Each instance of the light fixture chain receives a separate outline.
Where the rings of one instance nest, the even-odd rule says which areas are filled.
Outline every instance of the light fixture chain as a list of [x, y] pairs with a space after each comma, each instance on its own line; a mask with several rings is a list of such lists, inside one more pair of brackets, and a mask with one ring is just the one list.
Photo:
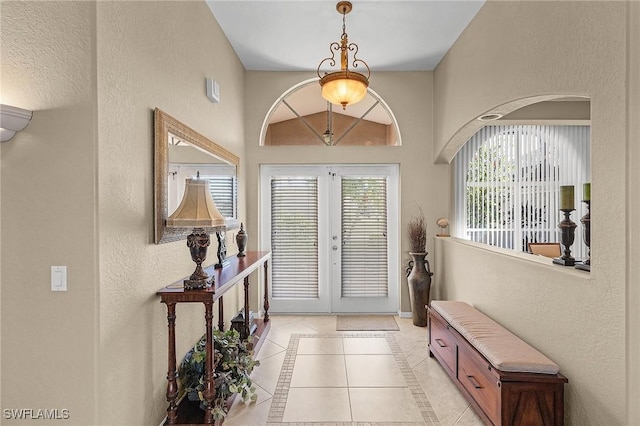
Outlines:
[[[341, 43], [330, 43], [331, 57], [324, 58], [318, 65], [317, 72], [322, 90], [322, 96], [332, 104], [341, 105], [344, 110], [347, 105], [358, 102], [363, 99], [367, 92], [371, 71], [367, 63], [361, 59], [357, 58], [358, 48], [357, 44], [348, 42], [348, 36], [346, 30], [346, 14], [351, 12], [352, 8], [352, 4], [348, 1], [340, 1], [337, 5], [336, 10], [343, 15]], [[328, 62], [332, 67], [336, 62], [333, 49], [340, 52], [340, 70], [329, 73], [325, 72], [324, 76], [320, 75], [320, 70], [323, 64]], [[358, 72], [349, 70], [349, 52], [353, 52], [353, 62], [352, 66], [356, 69], [359, 65], [363, 65], [367, 71], [367, 76]]]
[[343, 17], [342, 34], [342, 38], [346, 37], [346, 11], [344, 7], [343, 10]]

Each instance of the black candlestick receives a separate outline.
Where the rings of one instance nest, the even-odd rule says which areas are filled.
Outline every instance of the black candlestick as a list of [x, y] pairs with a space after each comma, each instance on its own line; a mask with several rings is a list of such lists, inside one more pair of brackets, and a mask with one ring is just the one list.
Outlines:
[[590, 200], [582, 200], [587, 206], [587, 213], [581, 218], [581, 222], [583, 225], [583, 235], [584, 241], [588, 249], [587, 259], [581, 264], [576, 264], [574, 268], [582, 270], [590, 271]]
[[570, 220], [570, 213], [576, 209], [560, 209], [566, 217], [557, 225], [561, 231], [562, 244], [565, 248], [562, 256], [558, 258], [554, 258], [553, 263], [565, 266], [575, 266], [575, 259], [571, 255], [571, 250], [570, 248], [574, 241], [576, 224]]
[[230, 261], [226, 257], [226, 235], [225, 231], [217, 231], [216, 234], [218, 242], [218, 248], [217, 252], [218, 262], [214, 266], [215, 269], [220, 269], [230, 264]]

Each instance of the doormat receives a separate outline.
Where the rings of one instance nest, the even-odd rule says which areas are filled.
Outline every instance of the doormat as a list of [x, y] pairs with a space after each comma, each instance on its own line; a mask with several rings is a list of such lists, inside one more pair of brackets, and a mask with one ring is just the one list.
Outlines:
[[343, 315], [337, 316], [336, 331], [398, 331], [399, 328], [393, 316], [389, 315]]

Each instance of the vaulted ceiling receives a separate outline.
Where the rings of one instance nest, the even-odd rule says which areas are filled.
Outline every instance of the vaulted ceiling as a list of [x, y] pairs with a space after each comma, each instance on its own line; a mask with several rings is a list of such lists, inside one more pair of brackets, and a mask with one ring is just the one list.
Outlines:
[[[315, 71], [320, 61], [330, 55], [329, 47], [330, 43], [339, 41], [342, 30], [342, 15], [335, 10], [337, 2], [332, 0], [310, 1], [281, 1], [207, 0], [207, 4], [247, 70], [284, 71]], [[461, 1], [455, 0], [371, 1], [354, 0], [352, 12], [346, 15], [346, 29], [350, 42], [355, 42], [359, 47], [358, 56], [368, 63], [372, 71], [414, 71], [433, 70], [454, 42], [484, 4], [484, 0]]]

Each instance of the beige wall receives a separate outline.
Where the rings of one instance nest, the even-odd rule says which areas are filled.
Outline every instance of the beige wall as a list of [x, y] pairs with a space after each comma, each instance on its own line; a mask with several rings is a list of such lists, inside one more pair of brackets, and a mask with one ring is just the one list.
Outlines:
[[[2, 102], [36, 111], [30, 126], [13, 140], [1, 145], [2, 267], [2, 408], [69, 409], [70, 424], [97, 424], [114, 425], [159, 424], [166, 412], [166, 311], [154, 292], [191, 273], [194, 267], [184, 242], [153, 245], [153, 108], [159, 107], [242, 158], [244, 147], [244, 69], [204, 2], [1, 2], [2, 14]], [[203, 307], [183, 304], [177, 308], [178, 352], [183, 354], [204, 331]], [[68, 265], [69, 291], [63, 294], [50, 292], [50, 265]], [[221, 103], [214, 105], [205, 96], [205, 77], [215, 78], [221, 85]], [[233, 315], [239, 301], [236, 293], [225, 296], [227, 320]], [[240, 167], [240, 218], [245, 214], [243, 163]], [[228, 254], [236, 251], [229, 232]], [[211, 252], [207, 264], [215, 263]]]
[[640, 285], [640, 261], [640, 196], [638, 185], [640, 178], [640, 169], [637, 165], [637, 161], [640, 157], [640, 3], [633, 2], [628, 4], [627, 21], [628, 28], [627, 41], [627, 53], [628, 57], [627, 70], [628, 97], [627, 102], [627, 154], [626, 158], [627, 182], [627, 226], [629, 238], [627, 242], [627, 266], [626, 296], [627, 328], [626, 332], [627, 342], [626, 352], [627, 356], [627, 382], [626, 386], [627, 416], [627, 424], [640, 424], [640, 393], [640, 308]]
[[[638, 175], [628, 176], [625, 165], [627, 129], [626, 44], [627, 4], [618, 2], [487, 2], [435, 71], [435, 155], [444, 160], [457, 149], [454, 134], [480, 115], [498, 106], [529, 97], [554, 93], [591, 96], [592, 148], [592, 272], [588, 278], [562, 268], [533, 264], [515, 257], [487, 251], [451, 240], [440, 242], [436, 250], [438, 287], [447, 298], [464, 300], [472, 303], [536, 346], [557, 362], [570, 381], [566, 388], [567, 420], [569, 424], [625, 424], [634, 409], [625, 405], [627, 380], [638, 386], [638, 366], [627, 368], [626, 357], [638, 357], [637, 338], [629, 334], [639, 326], [626, 323], [625, 306], [637, 306], [637, 293], [624, 266], [631, 252], [627, 230], [627, 192], [637, 191]], [[627, 287], [635, 294], [635, 300], [627, 300]], [[628, 337], [636, 343], [625, 353]]]
[[[259, 230], [259, 165], [264, 164], [328, 164], [389, 163], [400, 164], [401, 198], [400, 230], [402, 238], [400, 258], [403, 266], [408, 262], [408, 244], [405, 237], [406, 225], [410, 216], [417, 213], [417, 204], [423, 208], [428, 224], [428, 233], [433, 236], [437, 232], [436, 219], [447, 214], [450, 190], [448, 183], [449, 165], [434, 165], [432, 139], [432, 72], [377, 72], [371, 79], [371, 88], [386, 102], [396, 118], [402, 139], [402, 146], [337, 146], [333, 147], [319, 146], [259, 146], [260, 130], [269, 109], [281, 94], [293, 86], [312, 77], [309, 73], [285, 72], [266, 72], [248, 71], [246, 81], [246, 108], [247, 204], [255, 207], [248, 215], [248, 230]], [[401, 311], [410, 312], [407, 284], [402, 266], [398, 279], [401, 290]], [[249, 243], [252, 248], [258, 247], [258, 235], [255, 231]]]
[[[2, 252], [1, 264], [2, 290], [2, 374], [1, 383], [2, 409], [68, 409], [70, 418], [65, 424], [88, 425], [96, 422], [96, 385], [98, 273], [97, 206], [97, 165], [95, 39], [95, 4], [83, 2], [4, 2], [0, 3], [1, 27], [1, 102], [34, 111], [32, 123], [10, 141], [0, 145], [1, 158]], [[66, 265], [68, 269], [68, 292], [50, 291], [50, 269], [51, 265]], [[45, 420], [5, 420], [3, 411], [2, 424], [31, 424]]]
[[[97, 8], [97, 34], [99, 106], [100, 275], [99, 386], [99, 419], [102, 424], [158, 424], [165, 415], [166, 368], [166, 311], [154, 291], [191, 273], [194, 268], [184, 241], [158, 245], [153, 245], [153, 108], [158, 107], [242, 158], [244, 139], [244, 69], [204, 2], [160, 2], [99, 2]], [[178, 354], [184, 354], [204, 331], [203, 305], [181, 304], [177, 308]], [[212, 104], [205, 95], [205, 77], [215, 78], [220, 85], [221, 99], [220, 104]], [[225, 295], [227, 321], [234, 313], [238, 301]], [[206, 264], [214, 263], [216, 247], [213, 243]], [[242, 219], [246, 204], [240, 187], [240, 215]], [[228, 243], [228, 254], [235, 253], [235, 244]], [[240, 164], [240, 181], [245, 168]]]

